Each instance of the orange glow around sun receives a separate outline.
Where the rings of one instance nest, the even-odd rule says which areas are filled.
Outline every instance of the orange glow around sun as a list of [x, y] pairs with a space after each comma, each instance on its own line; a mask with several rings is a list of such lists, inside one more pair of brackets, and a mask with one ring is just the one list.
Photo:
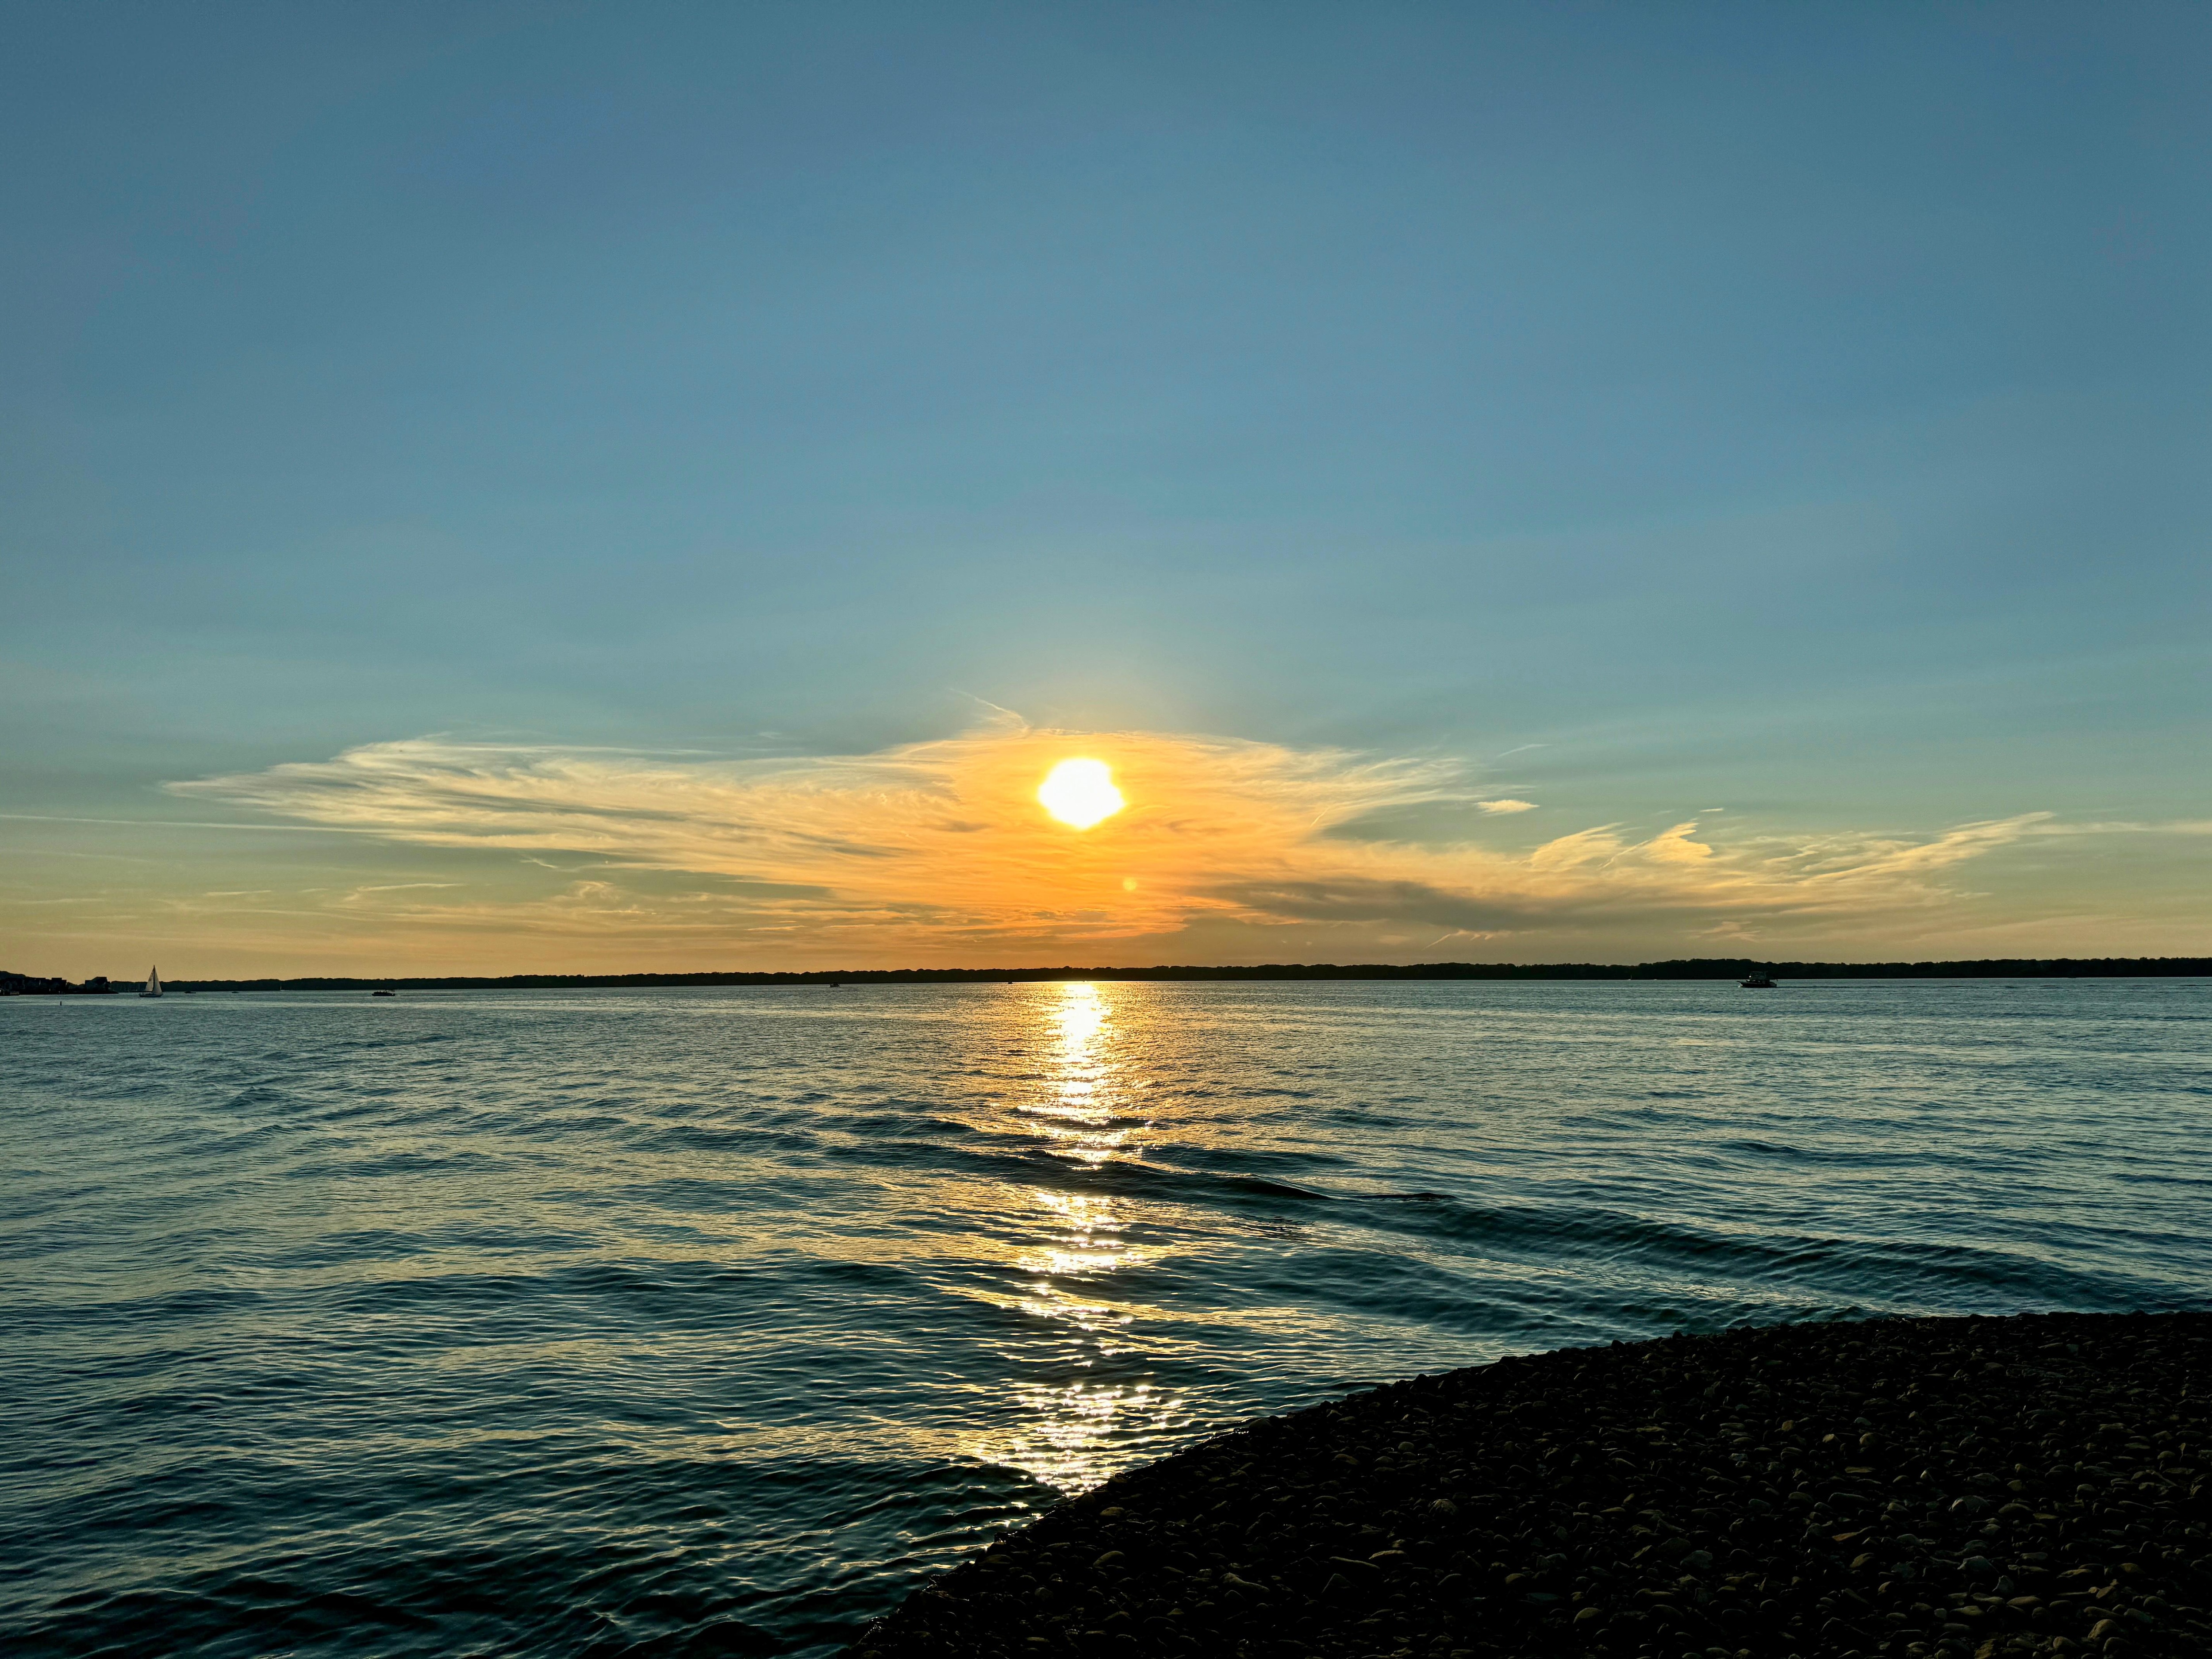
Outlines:
[[1086, 830], [1123, 809], [1125, 799], [1113, 781], [1110, 769], [1103, 762], [1087, 758], [1074, 758], [1060, 762], [1052, 769], [1037, 791], [1037, 799], [1053, 817], [1077, 830]]

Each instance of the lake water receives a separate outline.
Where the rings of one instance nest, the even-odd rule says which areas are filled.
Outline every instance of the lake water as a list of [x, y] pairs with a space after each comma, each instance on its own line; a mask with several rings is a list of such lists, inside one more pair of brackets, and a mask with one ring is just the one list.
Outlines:
[[0, 1000], [0, 1641], [15, 1653], [575, 1655], [823, 1654], [932, 1572], [1065, 1494], [1231, 1423], [1394, 1377], [1565, 1345], [1861, 1313], [2212, 1306], [2212, 981], [1802, 982], [1755, 993], [1725, 983], [1088, 984], [784, 990], [202, 996]]

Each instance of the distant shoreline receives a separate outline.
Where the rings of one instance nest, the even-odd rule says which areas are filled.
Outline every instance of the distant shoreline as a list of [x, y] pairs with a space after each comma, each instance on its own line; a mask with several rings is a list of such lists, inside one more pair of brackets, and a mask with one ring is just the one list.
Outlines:
[[[2212, 956], [2208, 957], [2004, 959], [1909, 963], [1773, 962], [1730, 958], [1681, 959], [1636, 964], [1571, 963], [1273, 964], [1231, 966], [861, 969], [793, 971], [418, 976], [180, 979], [167, 981], [172, 992], [198, 991], [546, 989], [1010, 983], [1081, 981], [1662, 981], [1738, 979], [1760, 969], [1782, 980], [2212, 977]], [[39, 995], [57, 983], [1, 975]]]

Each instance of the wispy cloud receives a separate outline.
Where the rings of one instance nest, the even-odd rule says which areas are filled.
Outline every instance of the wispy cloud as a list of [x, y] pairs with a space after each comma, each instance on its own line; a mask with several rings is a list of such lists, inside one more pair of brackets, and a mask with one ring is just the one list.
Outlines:
[[[866, 955], [1007, 957], [1022, 948], [1164, 938], [1226, 926], [1362, 930], [1441, 927], [1449, 937], [1497, 939], [1550, 931], [1596, 936], [1632, 926], [1741, 937], [1756, 929], [1956, 904], [1947, 873], [2001, 847], [2062, 829], [2041, 812], [1964, 824], [1920, 839], [1868, 834], [1705, 840], [1694, 819], [1640, 836], [1617, 823], [1580, 828], [1529, 850], [1334, 837], [1332, 828], [1410, 806], [1453, 802], [1486, 814], [1519, 814], [1533, 803], [1482, 796], [1462, 764], [1170, 733], [1044, 732], [1002, 714], [970, 733], [864, 755], [728, 760], [419, 738], [363, 746], [329, 760], [169, 785], [173, 793], [312, 825], [430, 847], [510, 848], [565, 877], [562, 891], [530, 899], [398, 895], [452, 884], [425, 880], [359, 887], [392, 922], [574, 934], [811, 943]], [[1129, 800], [1127, 810], [1085, 834], [1067, 830], [1038, 811], [1033, 792], [1051, 764], [1076, 754], [1107, 761]]]

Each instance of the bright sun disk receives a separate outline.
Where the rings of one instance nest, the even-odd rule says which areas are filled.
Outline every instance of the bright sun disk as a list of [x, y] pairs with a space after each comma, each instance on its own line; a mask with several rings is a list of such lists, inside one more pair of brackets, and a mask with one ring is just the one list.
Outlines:
[[1053, 817], [1072, 827], [1085, 830], [1122, 809], [1125, 800], [1114, 783], [1109, 768], [1103, 762], [1085, 757], [1063, 761], [1054, 767], [1037, 791], [1037, 799]]

